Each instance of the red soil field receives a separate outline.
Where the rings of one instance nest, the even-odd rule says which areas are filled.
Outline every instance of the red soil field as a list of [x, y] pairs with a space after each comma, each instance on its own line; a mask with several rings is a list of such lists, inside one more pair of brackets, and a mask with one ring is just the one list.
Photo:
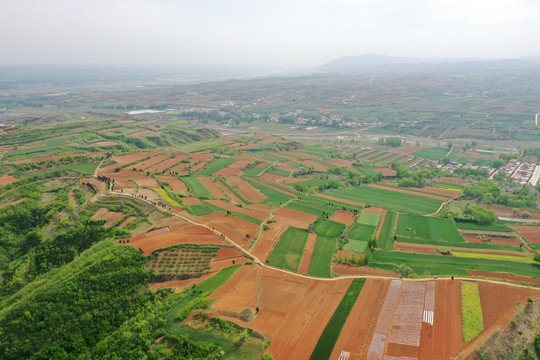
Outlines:
[[257, 307], [257, 300], [259, 292], [259, 279], [262, 268], [260, 267], [253, 267], [250, 272], [235, 285], [229, 292], [214, 303], [213, 309], [219, 312], [227, 312], [240, 313], [244, 308], [249, 308], [255, 311]]
[[283, 178], [281, 182], [284, 184], [288, 184], [298, 182], [304, 181], [313, 180], [313, 178], [308, 176], [304, 177], [300, 177], [296, 178], [292, 177], [288, 178]]
[[337, 255], [337, 257], [344, 258], [350, 258], [351, 256], [356, 257], [360, 257], [364, 255], [363, 253], [354, 252], [352, 251], [342, 250], [338, 250]]
[[243, 255], [238, 249], [230, 247], [220, 247], [220, 248], [217, 253], [213, 258], [213, 260], [217, 260], [229, 258], [234, 257], [243, 256]]
[[0, 177], [0, 185], [2, 186], [7, 185], [14, 182], [18, 180], [16, 177], [6, 174], [5, 174]]
[[165, 160], [162, 162], [153, 166], [152, 165], [151, 171], [158, 173], [162, 172], [166, 169], [181, 161], [183, 159], [184, 155], [176, 155], [176, 157], [168, 158], [170, 159]]
[[343, 224], [344, 224], [348, 226], [352, 224], [354, 222], [355, 214], [351, 212], [343, 210], [338, 210], [338, 211], [328, 219], [329, 220]]
[[106, 173], [113, 172], [115, 168], [131, 163], [152, 155], [152, 152], [139, 152], [116, 157], [113, 159], [115, 163], [99, 169], [98, 171], [98, 175], [102, 175]]
[[338, 359], [342, 350], [352, 353], [350, 359], [366, 359], [369, 346], [385, 296], [389, 280], [375, 279], [367, 279], [359, 296], [349, 315], [339, 338], [336, 343], [330, 359]]
[[326, 159], [325, 162], [331, 164], [345, 168], [348, 168], [352, 166], [353, 161], [344, 159]]
[[106, 220], [105, 227], [109, 227], [113, 226], [116, 222], [124, 217], [124, 214], [120, 212], [114, 212], [110, 211], [106, 208], [100, 208], [92, 217], [92, 219], [97, 220]]
[[319, 159], [319, 157], [312, 155], [300, 153], [294, 152], [288, 152], [288, 154], [299, 158], [300, 159]]
[[183, 280], [174, 280], [162, 282], [154, 283], [150, 283], [150, 289], [153, 291], [163, 288], [172, 288], [177, 292], [181, 292], [181, 291], [190, 287], [194, 284], [199, 284], [208, 279], [214, 276], [217, 273], [212, 273], [206, 274], [201, 277]]
[[398, 173], [394, 170], [390, 168], [376, 168], [374, 170], [380, 173], [384, 176], [396, 176], [397, 174]]
[[225, 268], [233, 266], [233, 265], [244, 264], [252, 260], [244, 256], [238, 256], [240, 257], [232, 258], [215, 260], [213, 259], [210, 264], [211, 265], [211, 269], [210, 271], [214, 272], [218, 272]]
[[312, 223], [317, 219], [316, 215], [309, 214], [297, 211], [290, 209], [280, 208], [274, 212], [274, 216], [276, 221], [281, 224], [285, 224], [296, 227], [307, 229], [311, 223]]
[[131, 123], [135, 122], [135, 120], [115, 120], [117, 121], [112, 121], [117, 124], [122, 124]]
[[179, 163], [179, 164], [171, 168], [169, 171], [170, 172], [180, 176], [183, 176], [188, 175], [188, 171], [186, 169], [187, 163]]
[[420, 187], [422, 188], [418, 188], [418, 190], [430, 192], [444, 196], [453, 197], [460, 195], [460, 192], [457, 191], [447, 190], [435, 187]]
[[228, 166], [222, 169], [221, 169], [214, 174], [214, 176], [218, 176], [228, 178], [234, 176], [238, 176], [242, 174], [243, 172], [242, 168], [243, 168], [252, 161], [248, 160], [239, 160], [232, 163]]
[[253, 270], [254, 266], [250, 265], [245, 265], [239, 268], [228, 281], [222, 286], [214, 291], [208, 298], [215, 300], [221, 297], [231, 291], [233, 287], [237, 284], [249, 273]]
[[306, 245], [304, 249], [304, 252], [301, 263], [298, 270], [299, 273], [306, 274], [308, 271], [311, 258], [314, 248], [317, 235], [315, 233], [311, 233], [308, 238]]
[[368, 208], [364, 208], [362, 212], [374, 214], [378, 214], [381, 215], [386, 212], [386, 210], [382, 208], [374, 207], [370, 207]]
[[400, 275], [393, 271], [379, 269], [371, 268], [364, 266], [353, 266], [345, 264], [340, 264], [332, 262], [331, 265], [331, 272], [340, 275], [364, 275], [385, 276], [389, 276], [396, 277]]
[[[509, 238], [491, 237], [487, 236], [492, 240], [486, 243], [498, 245], [505, 245], [510, 246], [519, 247], [521, 243], [521, 240], [517, 238]], [[463, 235], [464, 238], [466, 242], [471, 243], [483, 244], [486, 242], [484, 242], [475, 235]]]
[[494, 273], [478, 271], [472, 271], [468, 270], [468, 275], [473, 276], [478, 276], [491, 278], [506, 279], [514, 281], [523, 282], [540, 285], [540, 279], [530, 277], [515, 275], [499, 273]]
[[210, 230], [200, 226], [186, 223], [176, 227], [167, 232], [163, 232], [152, 236], [147, 236], [147, 234], [143, 234], [130, 238], [129, 244], [138, 249], [142, 249], [143, 255], [147, 256], [157, 249], [177, 244], [185, 243], [204, 244], [229, 245], [226, 241], [222, 239]]
[[209, 191], [212, 195], [213, 196], [218, 199], [222, 199], [226, 198], [226, 197], [220, 187], [209, 177], [198, 177], [198, 179]]
[[92, 145], [103, 146], [110, 146], [118, 144], [118, 142], [112, 141], [100, 141], [102, 142], [97, 142]]
[[169, 184], [173, 190], [179, 192], [186, 193], [189, 191], [188, 190], [185, 184], [178, 178], [174, 176], [158, 175], [156, 175], [156, 178], [160, 181], [169, 183]]
[[250, 208], [239, 207], [232, 204], [228, 202], [221, 200], [206, 200], [207, 202], [212, 204], [220, 208], [228, 211], [235, 212], [253, 217], [262, 221], [267, 219], [269, 215], [267, 213], [256, 210], [248, 209]]
[[113, 186], [112, 190], [117, 191], [122, 191], [128, 189], [132, 189], [134, 193], [137, 190], [135, 189], [137, 185], [134, 181], [126, 180], [115, 180], [114, 186]]
[[135, 138], [146, 134], [154, 132], [151, 130], [143, 130], [141, 131], [140, 131], [126, 135], [129, 137]]
[[271, 189], [275, 190], [290, 196], [294, 197], [298, 196], [296, 194], [286, 191], [261, 181], [254, 178], [251, 178], [249, 179], [260, 184]]
[[527, 242], [534, 244], [536, 244], [540, 243], [540, 226], [510, 226], [513, 230], [517, 231]]
[[306, 160], [302, 162], [302, 165], [307, 168], [308, 167], [312, 167], [317, 171], [325, 171], [329, 169], [329, 167], [321, 164], [317, 162], [310, 160]]
[[230, 201], [234, 204], [238, 204], [244, 206], [248, 205], [243, 201], [234, 193], [225, 186], [220, 182], [216, 181], [217, 186], [218, 186], [225, 195], [225, 197], [228, 197]]
[[[255, 236], [258, 230], [258, 226], [245, 220], [231, 216], [229, 216], [219, 213], [213, 213], [204, 215], [204, 219], [209, 220], [208, 225], [214, 228], [224, 234], [233, 241], [245, 249], [248, 248], [251, 241]], [[245, 237], [247, 233], [249, 237]]]
[[262, 177], [264, 179], [270, 182], [275, 183], [278, 185], [283, 186], [283, 180], [288, 178], [283, 176], [269, 173], [264, 173]]
[[377, 240], [380, 236], [380, 234], [382, 230], [384, 223], [387, 212], [384, 208], [376, 231], [376, 234]]
[[143, 188], [139, 188], [136, 194], [141, 196], [146, 200], [147, 200], [155, 202], [160, 200], [160, 195], [155, 192], [149, 189]]
[[268, 223], [269, 230], [263, 231], [259, 239], [252, 250], [252, 254], [256, 257], [262, 262], [266, 261], [266, 260], [284, 232], [285, 232], [288, 227], [287, 225], [276, 223]]
[[[231, 290], [214, 304], [223, 312], [230, 310], [224, 305], [228, 304], [236, 310], [248, 308], [256, 304], [256, 297], [249, 296], [245, 298], [237, 295], [239, 292], [249, 294], [257, 294], [260, 286], [260, 295], [259, 311], [252, 321], [247, 323], [235, 318], [229, 318], [230, 320], [251, 328], [269, 336], [273, 340], [268, 350], [275, 359], [300, 359], [309, 358], [324, 328], [342, 299], [352, 280], [348, 279], [333, 281], [325, 281], [307, 278], [303, 278], [274, 269], [261, 268], [261, 284], [257, 281], [259, 276], [249, 275], [236, 286], [236, 290]], [[227, 300], [228, 296], [234, 296], [234, 301]]]
[[249, 183], [238, 177], [230, 177], [226, 179], [227, 183], [233, 187], [247, 200], [251, 202], [257, 202], [265, 200], [266, 197], [258, 190], [253, 187]]
[[399, 147], [390, 149], [389, 151], [396, 153], [403, 154], [411, 154], [418, 151], [422, 149], [421, 147], [415, 146], [406, 146], [404, 147]]
[[169, 157], [170, 156], [159, 154], [161, 155], [156, 155], [151, 157], [151, 158], [134, 165], [128, 170], [130, 170], [134, 168], [138, 170], [147, 170], [147, 169], [152, 172], [154, 172], [153, 169], [149, 169], [148, 168], [160, 163]]
[[91, 202], [95, 202], [98, 198], [100, 196], [104, 194], [106, 190], [106, 184], [94, 178], [83, 178], [80, 180], [82, 185], [83, 184], [91, 184], [96, 187], [98, 188], [98, 192], [92, 197]]
[[347, 204], [354, 205], [362, 207], [365, 205], [361, 203], [348, 200], [334, 197], [329, 195], [321, 194], [314, 194], [314, 196], [325, 199], [334, 201], [338, 201]]
[[454, 184], [463, 185], [467, 183], [467, 180], [461, 178], [455, 177], [440, 177], [436, 180], [443, 182]]
[[118, 228], [123, 228], [130, 223], [135, 220], [136, 217], [132, 216], [130, 216], [119, 225]]
[[127, 180], [131, 179], [135, 180], [140, 187], [147, 187], [152, 188], [159, 189], [160, 187], [156, 180], [150, 176], [148, 176], [145, 172], [137, 171], [119, 171], [121, 172], [116, 172], [104, 174], [107, 177], [115, 180], [115, 182], [118, 180]]
[[200, 205], [200, 202], [198, 198], [192, 197], [185, 197], [181, 199], [184, 203], [185, 204], [189, 206], [196, 205]]
[[367, 186], [380, 189], [402, 193], [404, 193], [422, 196], [435, 199], [445, 201], [449, 199], [447, 197], [429, 194], [408, 190], [390, 187], [385, 186], [376, 184], [368, 184]]
[[192, 156], [192, 160], [195, 161], [201, 161], [202, 163], [206, 162], [209, 158], [213, 156], [213, 154], [210, 154], [208, 150], [207, 152], [199, 152], [191, 154]]
[[72, 207], [76, 208], [78, 206], [76, 202], [76, 198], [74, 192], [72, 191], [70, 191], [69, 196], [69, 201]]
[[31, 162], [37, 162], [41, 161], [54, 160], [62, 158], [70, 157], [83, 156], [89, 156], [102, 155], [105, 153], [99, 152], [85, 152], [87, 153], [83, 153], [64, 155], [60, 155], [56, 156], [39, 158], [29, 159], [14, 162], [17, 164], [21, 164]]

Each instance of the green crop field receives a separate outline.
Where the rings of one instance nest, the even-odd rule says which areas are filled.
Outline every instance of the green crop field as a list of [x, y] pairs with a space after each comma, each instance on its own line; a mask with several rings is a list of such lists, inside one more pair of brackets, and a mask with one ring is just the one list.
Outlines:
[[349, 239], [349, 242], [343, 246], [343, 250], [356, 252], [360, 253], [364, 253], [366, 250], [368, 242], [354, 239]]
[[277, 175], [285, 177], [289, 177], [290, 173], [290, 172], [285, 170], [279, 169], [272, 169], [274, 170], [269, 170], [268, 173]]
[[260, 178], [256, 180], [258, 180], [273, 187], [298, 195], [302, 194], [301, 193], [294, 189], [271, 182], [261, 178]]
[[395, 224], [396, 225], [397, 213], [388, 211], [386, 215], [380, 234], [378, 241], [378, 247], [382, 249], [389, 250], [393, 250], [394, 246], [393, 240]]
[[484, 330], [483, 325], [483, 317], [480, 296], [477, 283], [467, 282], [463, 281], [461, 284], [462, 308], [462, 332], [464, 341], [468, 343], [480, 334]]
[[377, 226], [380, 220], [380, 215], [378, 214], [368, 213], [364, 212], [362, 213], [361, 213], [357, 220], [357, 223], [360, 224], [373, 226]]
[[209, 279], [196, 286], [197, 290], [204, 294], [205, 293], [214, 291], [223, 285], [242, 265], [236, 265], [221, 270], [221, 271]]
[[285, 233], [283, 234], [278, 243], [268, 258], [268, 263], [274, 266], [296, 272], [300, 264], [305, 246], [309, 235], [309, 232], [305, 230], [292, 227], [289, 227]]
[[244, 172], [243, 177], [254, 177], [258, 176], [272, 166], [274, 165], [270, 163], [268, 164], [267, 164], [263, 167], [253, 167]]
[[342, 300], [336, 309], [330, 320], [327, 324], [317, 343], [316, 347], [311, 355], [310, 360], [328, 360], [330, 356], [348, 317], [360, 293], [365, 282], [365, 279], [354, 279], [349, 287]]
[[325, 193], [326, 194], [335, 197], [372, 205], [381, 207], [392, 210], [423, 215], [436, 212], [440, 206], [442, 202], [439, 200], [417, 195], [396, 192], [394, 191], [363, 186], [353, 189], [335, 190], [331, 190]]
[[464, 243], [465, 241], [463, 237], [459, 232], [453, 221], [446, 219], [423, 216], [407, 214], [400, 214], [398, 220], [396, 234], [399, 241], [405, 242], [436, 245], [441, 242], [454, 244], [457, 243]]
[[360, 166], [356, 165], [351, 166], [362, 174], [366, 176], [373, 176], [377, 177], [381, 174], [380, 173], [370, 168]]
[[337, 240], [318, 236], [316, 239], [315, 246], [310, 261], [309, 265], [308, 274], [319, 277], [330, 277], [330, 266], [333, 256], [333, 254], [337, 246]]
[[314, 215], [320, 218], [324, 217], [325, 213], [330, 217], [335, 213], [336, 209], [328, 207], [323, 207], [319, 204], [311, 202], [299, 200], [295, 200], [285, 206], [286, 208]]
[[215, 212], [232, 215], [232, 216], [243, 219], [257, 225], [260, 225], [262, 221], [258, 219], [252, 217], [248, 215], [236, 212], [230, 212], [232, 211], [227, 212], [227, 210], [223, 209], [220, 207], [212, 204], [202, 200], [201, 204], [205, 207]]
[[432, 255], [399, 252], [395, 251], [378, 250], [373, 253], [374, 260], [370, 263], [370, 267], [392, 270], [396, 270], [396, 265], [405, 265], [411, 267], [416, 274], [421, 275], [427, 274], [434, 275], [458, 275], [467, 276], [467, 270], [491, 272], [499, 272], [532, 277], [540, 277], [540, 266], [536, 264], [523, 263], [508, 261], [481, 259], [456, 257], [452, 256]]
[[335, 238], [340, 236], [346, 226], [343, 224], [338, 223], [328, 220], [323, 220], [316, 222], [312, 230], [319, 235], [326, 237]]
[[221, 158], [218, 158], [214, 160], [209, 164], [205, 166], [205, 168], [197, 173], [197, 176], [212, 176], [218, 171], [226, 167], [237, 160], [238, 159], [232, 158], [225, 157]]
[[347, 237], [350, 239], [360, 240], [363, 241], [367, 241], [371, 240], [376, 229], [376, 226], [372, 225], [356, 224], [351, 228]]
[[236, 196], [242, 201], [248, 205], [252, 203], [243, 197], [234, 187], [227, 183], [225, 179], [221, 177], [216, 177], [216, 179], [226, 187]]
[[422, 158], [436, 161], [440, 159], [445, 156], [449, 152], [447, 148], [424, 148], [412, 154], [410, 154], [421, 158]]
[[513, 230], [503, 225], [486, 225], [471, 223], [458, 223], [460, 222], [456, 223], [456, 224], [459, 229], [471, 230], [488, 231], [512, 232]]
[[214, 199], [214, 198], [207, 188], [196, 178], [194, 177], [181, 177], [182, 183], [183, 181], [193, 195], [194, 196], [198, 198], [207, 199]]
[[74, 164], [61, 167], [61, 168], [76, 171], [82, 173], [82, 174], [93, 175], [99, 163], [90, 163], [88, 164]]
[[266, 198], [262, 203], [265, 204], [278, 207], [290, 200], [292, 197], [283, 193], [265, 186], [252, 180], [246, 179], [247, 182], [262, 193]]
[[302, 199], [308, 200], [315, 203], [319, 203], [319, 206], [323, 206], [326, 208], [333, 207], [339, 209], [348, 210], [354, 212], [359, 212], [364, 208], [361, 206], [357, 206], [334, 200], [330, 200], [312, 195], [307, 195], [302, 197]]

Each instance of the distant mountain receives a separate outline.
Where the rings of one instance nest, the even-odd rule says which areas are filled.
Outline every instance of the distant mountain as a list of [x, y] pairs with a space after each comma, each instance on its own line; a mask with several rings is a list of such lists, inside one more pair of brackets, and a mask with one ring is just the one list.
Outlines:
[[540, 67], [540, 59], [531, 57], [516, 59], [495, 59], [489, 60], [473, 58], [437, 58], [433, 57], [427, 58], [399, 57], [394, 57], [386, 55], [372, 54], [365, 54], [365, 55], [342, 57], [321, 66], [314, 71], [317, 73], [370, 73], [375, 71], [380, 72], [393, 72], [397, 73], [438, 71], [461, 72], [495, 70], [510, 70], [514, 71], [518, 70], [529, 69], [533, 67]]

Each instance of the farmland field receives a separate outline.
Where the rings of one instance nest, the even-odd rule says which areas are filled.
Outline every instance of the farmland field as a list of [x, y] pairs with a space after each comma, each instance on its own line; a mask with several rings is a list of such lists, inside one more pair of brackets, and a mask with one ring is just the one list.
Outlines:
[[513, 230], [503, 225], [495, 225], [497, 224], [489, 225], [485, 225], [473, 223], [461, 223], [457, 222], [456, 225], [459, 229], [473, 230], [490, 231], [491, 231], [513, 232], [511, 231]]
[[440, 159], [446, 155], [449, 151], [445, 148], [423, 148], [423, 149], [413, 153], [412, 155], [422, 158], [436, 161]]
[[481, 301], [477, 283], [463, 281], [461, 284], [462, 306], [462, 326], [463, 338], [465, 342], [469, 342], [477, 336], [483, 331], [483, 321]]
[[397, 213], [389, 211], [386, 215], [381, 229], [379, 238], [377, 240], [377, 246], [382, 249], [389, 250], [393, 250], [394, 247], [393, 242], [394, 233], [394, 229], [396, 222], [397, 217]]
[[305, 246], [309, 235], [308, 231], [292, 227], [288, 227], [290, 228], [283, 234], [278, 243], [268, 258], [268, 264], [285, 269], [296, 272], [300, 264]]
[[185, 184], [193, 195], [194, 196], [199, 198], [208, 199], [212, 199], [214, 198], [210, 192], [197, 178], [193, 177], [182, 177], [181, 179]]
[[333, 208], [322, 207], [318, 204], [306, 201], [299, 200], [295, 200], [284, 206], [286, 208], [306, 213], [314, 215], [321, 218], [326, 214], [330, 217], [337, 210]]
[[319, 235], [326, 237], [335, 238], [340, 236], [346, 226], [342, 224], [327, 220], [323, 220], [315, 223], [315, 225], [312, 230]]
[[337, 245], [337, 240], [317, 236], [313, 253], [311, 257], [308, 272], [309, 275], [320, 277], [330, 277], [330, 264], [332, 260], [334, 251]]
[[361, 213], [357, 220], [357, 223], [360, 224], [372, 226], [377, 226], [380, 220], [380, 215], [375, 213], [370, 213], [364, 212], [362, 213]]
[[440, 200], [428, 198], [423, 196], [404, 193], [400, 193], [389, 190], [373, 188], [365, 186], [353, 189], [333, 190], [324, 193], [338, 198], [347, 199], [388, 209], [393, 210], [423, 215], [433, 213], [438, 210], [442, 202]]
[[460, 243], [464, 243], [465, 241], [457, 229], [453, 221], [446, 219], [437, 218], [422, 216], [407, 214], [400, 214], [398, 220], [396, 234], [399, 241], [436, 245], [440, 243], [448, 243], [453, 244]]
[[273, 206], [279, 206], [285, 203], [292, 198], [290, 196], [276, 190], [270, 188], [252, 180], [247, 179], [246, 181], [256, 189], [260, 191], [266, 198], [262, 203]]
[[354, 279], [334, 313], [332, 317], [326, 326], [310, 358], [312, 360], [327, 360], [330, 356], [348, 317], [360, 293], [365, 282], [365, 279]]
[[197, 176], [212, 176], [218, 171], [226, 167], [230, 164], [237, 160], [234, 158], [222, 157], [224, 158], [218, 158], [214, 160], [209, 164], [201, 171], [197, 173]]

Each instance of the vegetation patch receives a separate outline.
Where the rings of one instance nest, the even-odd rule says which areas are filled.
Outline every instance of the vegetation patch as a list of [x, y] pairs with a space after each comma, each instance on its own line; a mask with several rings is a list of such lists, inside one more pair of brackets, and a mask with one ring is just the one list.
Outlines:
[[313, 226], [313, 231], [319, 235], [325, 237], [335, 238], [339, 237], [342, 233], [346, 226], [343, 224], [338, 223], [328, 220], [323, 220], [315, 223], [314, 228]]
[[226, 157], [222, 157], [220, 158], [216, 158], [202, 170], [197, 173], [197, 176], [213, 176], [215, 173], [231, 164], [232, 163], [238, 159]]
[[333, 239], [326, 238], [321, 236], [317, 236], [314, 249], [310, 261], [309, 265], [308, 274], [319, 277], [330, 277], [330, 266], [333, 256], [335, 250], [337, 246], [337, 240]]
[[318, 341], [316, 346], [310, 358], [312, 360], [328, 360], [334, 348], [335, 344], [339, 337], [347, 319], [361, 291], [366, 279], [354, 279], [349, 287], [342, 300], [336, 309], [332, 317], [326, 326]]
[[477, 283], [467, 282], [461, 282], [462, 308], [462, 332], [464, 341], [468, 343], [480, 334], [483, 330], [483, 319], [481, 302]]
[[382, 249], [389, 250], [394, 250], [394, 230], [397, 218], [398, 217], [396, 213], [390, 211], [386, 213], [384, 222], [381, 229], [379, 237], [377, 241], [377, 246]]
[[209, 262], [217, 253], [219, 246], [203, 244], [179, 244], [173, 246], [153, 251], [148, 260], [148, 268], [154, 273], [157, 280], [162, 281], [174, 279], [183, 279], [193, 277], [197, 277], [209, 271], [211, 267]]
[[207, 199], [214, 199], [214, 198], [208, 189], [195, 177], [182, 177], [181, 179], [185, 184], [193, 195], [194, 196], [198, 198]]
[[299, 200], [295, 200], [284, 206], [286, 208], [306, 213], [314, 215], [320, 218], [324, 218], [332, 216], [336, 212], [336, 208], [322, 207], [318, 204], [311, 202]]
[[512, 232], [513, 230], [503, 225], [496, 225], [498, 224], [490, 225], [485, 225], [473, 223], [470, 223], [456, 222], [456, 226], [460, 229], [472, 230], [489, 231], [491, 231]]
[[356, 223], [360, 224], [367, 225], [376, 227], [378, 224], [380, 219], [380, 215], [379, 214], [362, 212], [358, 218]]
[[278, 243], [270, 255], [267, 261], [270, 265], [296, 272], [300, 264], [305, 246], [309, 235], [308, 231], [299, 228], [289, 227], [285, 233], [283, 234]]
[[450, 243], [454, 244], [459, 243], [465, 243], [464, 239], [457, 229], [453, 221], [446, 219], [406, 214], [400, 214], [398, 219], [396, 235], [399, 241], [426, 244], [431, 244], [436, 245], [440, 243]]

